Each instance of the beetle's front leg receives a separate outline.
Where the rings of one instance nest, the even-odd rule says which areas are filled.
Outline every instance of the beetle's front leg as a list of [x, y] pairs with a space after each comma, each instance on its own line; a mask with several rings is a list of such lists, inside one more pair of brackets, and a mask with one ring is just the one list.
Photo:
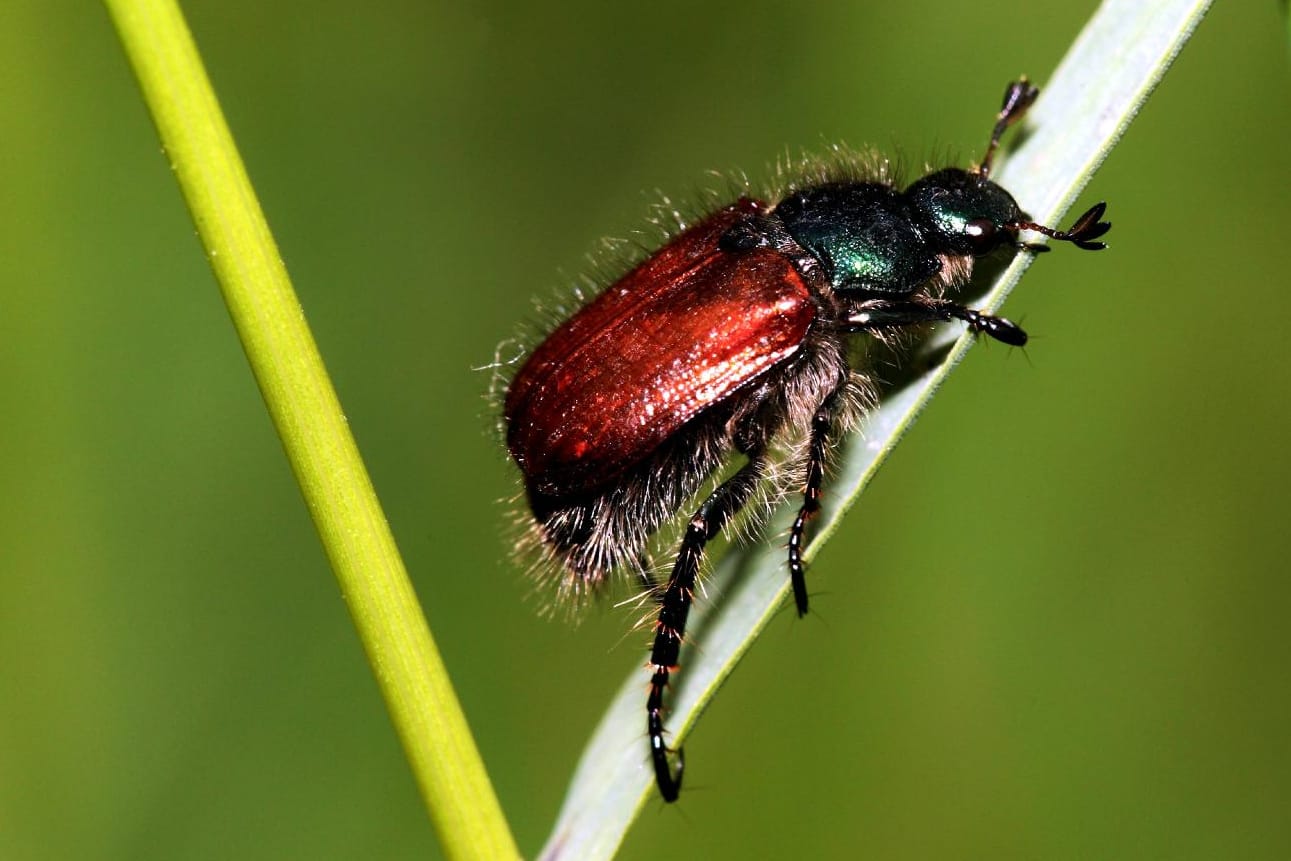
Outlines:
[[1020, 347], [1027, 343], [1028, 336], [1022, 328], [1008, 319], [987, 314], [960, 304], [943, 300], [920, 302], [903, 300], [875, 302], [848, 315], [845, 321], [845, 331], [856, 332], [895, 329], [932, 322], [948, 321], [953, 319], [964, 321], [973, 332], [989, 336], [1008, 345]]

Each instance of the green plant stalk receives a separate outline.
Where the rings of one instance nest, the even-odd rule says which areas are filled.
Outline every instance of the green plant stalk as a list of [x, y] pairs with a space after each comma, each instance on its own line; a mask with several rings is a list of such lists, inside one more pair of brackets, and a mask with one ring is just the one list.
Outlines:
[[105, 0], [140, 85], [254, 374], [338, 580], [444, 851], [449, 858], [517, 858], [519, 854], [442, 662], [277, 249], [178, 5], [172, 0]]

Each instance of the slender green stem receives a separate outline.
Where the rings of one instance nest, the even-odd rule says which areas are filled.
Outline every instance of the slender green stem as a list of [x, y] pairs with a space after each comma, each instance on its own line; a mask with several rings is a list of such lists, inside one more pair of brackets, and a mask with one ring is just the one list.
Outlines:
[[444, 850], [452, 858], [513, 858], [519, 855], [431, 635], [320, 356], [180, 10], [174, 0], [105, 0], [137, 77], [257, 381], [337, 577]]

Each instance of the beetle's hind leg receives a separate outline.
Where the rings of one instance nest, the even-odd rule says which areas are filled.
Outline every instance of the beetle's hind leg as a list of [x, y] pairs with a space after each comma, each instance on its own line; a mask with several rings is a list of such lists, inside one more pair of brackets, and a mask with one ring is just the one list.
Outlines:
[[664, 741], [663, 698], [671, 673], [676, 672], [687, 619], [694, 595], [696, 580], [706, 546], [749, 501], [760, 484], [766, 463], [765, 451], [759, 450], [749, 454], [748, 462], [710, 494], [688, 523], [672, 572], [660, 601], [660, 608], [650, 660], [652, 674], [647, 702], [647, 725], [657, 785], [665, 801], [675, 801], [679, 795], [684, 767], [684, 759], [681, 749], [677, 748], [677, 769], [674, 776], [668, 757], [669, 750]]

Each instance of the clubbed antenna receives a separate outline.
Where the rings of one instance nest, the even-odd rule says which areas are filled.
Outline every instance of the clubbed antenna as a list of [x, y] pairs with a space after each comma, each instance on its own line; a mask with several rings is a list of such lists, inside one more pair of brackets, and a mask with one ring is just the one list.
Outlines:
[[[1112, 226], [1110, 222], [1100, 221], [1105, 212], [1106, 202], [1099, 202], [1080, 216], [1070, 229], [1061, 231], [1032, 222], [1014, 222], [1006, 226], [1013, 229], [1037, 232], [1056, 240], [1071, 242], [1079, 248], [1092, 251], [1103, 250], [1107, 244], [1096, 240], [1108, 232]], [[1034, 243], [1020, 243], [1020, 247], [1035, 252], [1049, 251], [1048, 246]]]
[[1022, 118], [1039, 95], [1039, 89], [1029, 83], [1025, 76], [1021, 76], [1020, 80], [1009, 84], [1004, 95], [1002, 106], [993, 129], [987, 149], [977, 173], [984, 179], [989, 177], [993, 157], [999, 145], [1001, 137], [1008, 128]]

